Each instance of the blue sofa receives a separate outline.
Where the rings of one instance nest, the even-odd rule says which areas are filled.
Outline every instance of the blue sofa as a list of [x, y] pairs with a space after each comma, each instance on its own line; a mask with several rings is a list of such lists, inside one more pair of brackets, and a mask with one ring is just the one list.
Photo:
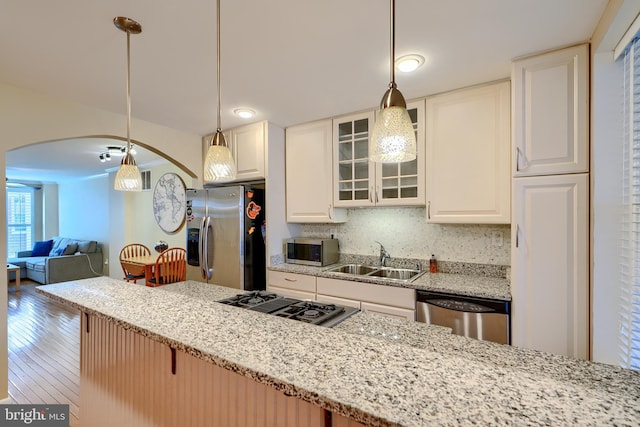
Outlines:
[[[54, 237], [52, 247], [48, 255], [40, 256], [32, 256], [32, 250], [18, 252], [17, 257], [8, 259], [7, 262], [20, 267], [20, 277], [30, 279], [43, 284], [48, 284], [93, 277], [102, 276], [103, 268], [103, 258], [102, 245], [95, 241], [74, 239], [62, 237]], [[15, 281], [15, 273], [10, 271], [10, 279]]]

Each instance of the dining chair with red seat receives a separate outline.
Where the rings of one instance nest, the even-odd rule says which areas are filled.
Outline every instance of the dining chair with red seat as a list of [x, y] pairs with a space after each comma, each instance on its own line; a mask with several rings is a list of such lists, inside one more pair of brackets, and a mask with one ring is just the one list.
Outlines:
[[186, 249], [174, 247], [163, 251], [158, 257], [155, 266], [154, 277], [148, 281], [147, 286], [156, 286], [183, 281], [186, 281]]
[[144, 271], [131, 271], [123, 261], [128, 258], [139, 256], [147, 256], [151, 255], [151, 251], [148, 247], [142, 244], [137, 243], [133, 243], [124, 246], [121, 250], [119, 256], [120, 263], [124, 273], [124, 280], [128, 282], [132, 281], [137, 284], [137, 280], [145, 279], [145, 275]]

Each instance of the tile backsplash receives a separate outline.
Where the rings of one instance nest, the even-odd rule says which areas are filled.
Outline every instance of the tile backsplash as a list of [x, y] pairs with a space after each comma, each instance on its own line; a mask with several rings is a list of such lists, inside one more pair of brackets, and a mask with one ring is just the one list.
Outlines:
[[341, 224], [302, 224], [302, 237], [329, 237], [333, 234], [340, 242], [340, 253], [378, 256], [379, 246], [375, 241], [381, 242], [392, 257], [404, 258], [429, 259], [433, 253], [438, 260], [455, 262], [485, 264], [510, 265], [510, 225], [448, 224], [427, 224], [425, 207], [377, 207], [373, 208], [351, 209], [348, 212], [348, 222]]

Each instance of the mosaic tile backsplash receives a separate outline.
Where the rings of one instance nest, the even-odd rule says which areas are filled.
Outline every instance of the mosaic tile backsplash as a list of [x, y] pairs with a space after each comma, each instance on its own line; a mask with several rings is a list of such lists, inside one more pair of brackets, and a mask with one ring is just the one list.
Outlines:
[[303, 224], [302, 229], [302, 237], [329, 237], [333, 234], [340, 242], [340, 253], [378, 256], [379, 246], [376, 241], [381, 242], [392, 257], [428, 260], [433, 253], [438, 260], [454, 262], [502, 265], [508, 266], [510, 262], [510, 225], [451, 224], [427, 224], [425, 207], [377, 207], [375, 208], [352, 209], [348, 210], [348, 222], [341, 224]]

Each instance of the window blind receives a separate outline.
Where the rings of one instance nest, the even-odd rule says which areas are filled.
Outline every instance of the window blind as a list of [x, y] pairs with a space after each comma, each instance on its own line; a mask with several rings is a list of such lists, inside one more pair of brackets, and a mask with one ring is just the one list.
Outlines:
[[621, 288], [620, 315], [620, 352], [621, 365], [627, 368], [640, 370], [640, 40], [636, 37], [629, 45], [622, 57], [624, 73], [623, 139], [623, 212], [621, 224], [621, 258], [620, 269], [622, 284]]
[[32, 188], [7, 188], [7, 255], [9, 258], [17, 256], [17, 252], [32, 249], [33, 241], [34, 192]]

